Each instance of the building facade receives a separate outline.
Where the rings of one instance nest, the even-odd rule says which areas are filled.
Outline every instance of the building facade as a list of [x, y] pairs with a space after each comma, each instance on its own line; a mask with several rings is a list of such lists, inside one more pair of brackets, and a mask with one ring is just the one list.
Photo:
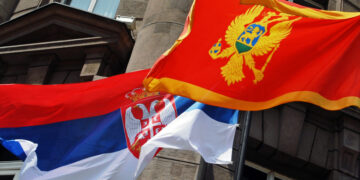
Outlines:
[[[0, 0], [0, 50], [0, 83], [57, 84], [92, 81], [127, 72], [150, 68], [158, 57], [172, 45], [182, 31], [187, 14], [192, 4], [192, 0]], [[289, 103], [268, 110], [253, 112], [250, 131], [247, 146], [244, 179], [270, 179], [297, 179], [354, 180], [360, 178], [360, 110], [352, 107], [339, 111], [327, 111], [308, 103]], [[234, 142], [233, 164], [225, 166], [205, 163], [198, 154], [192, 152], [166, 149], [161, 151], [144, 171], [138, 179], [233, 179], [238, 160], [240, 147], [239, 130]], [[360, 11], [360, 0], [292, 0], [296, 3], [319, 9], [346, 11]], [[13, 179], [22, 163], [0, 146], [0, 179]]]

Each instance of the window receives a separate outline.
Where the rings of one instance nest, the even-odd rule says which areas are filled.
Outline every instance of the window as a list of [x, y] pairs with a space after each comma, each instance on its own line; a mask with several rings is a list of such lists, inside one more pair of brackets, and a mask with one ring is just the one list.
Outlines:
[[22, 165], [23, 162], [19, 161], [4, 161], [0, 162], [0, 179], [3, 180], [17, 180], [19, 175], [20, 169]]
[[284, 175], [283, 175], [271, 170], [249, 161], [245, 160], [247, 161], [245, 161], [243, 178], [246, 180], [293, 180], [293, 179]]
[[110, 18], [114, 18], [116, 13], [117, 8], [120, 2], [120, 0], [69, 0], [65, 2], [65, 3], [75, 8], [77, 8], [86, 11], [92, 12], [99, 15], [105, 16]]

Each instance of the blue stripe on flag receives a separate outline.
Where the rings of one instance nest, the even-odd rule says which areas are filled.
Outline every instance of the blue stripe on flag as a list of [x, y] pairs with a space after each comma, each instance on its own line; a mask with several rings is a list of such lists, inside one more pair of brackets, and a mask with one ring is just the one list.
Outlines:
[[179, 96], [174, 96], [175, 102], [177, 113], [178, 116], [184, 112], [188, 110], [189, 107], [195, 103], [196, 102], [190, 99]]
[[[0, 137], [7, 140], [16, 139], [23, 139], [31, 141], [38, 144], [36, 152], [38, 159], [38, 166], [40, 170], [47, 171], [75, 162], [82, 159], [101, 154], [114, 152], [122, 149], [127, 148], [120, 110], [115, 111], [101, 116], [92, 117], [38, 126], [34, 126], [15, 128], [0, 128]], [[24, 159], [21, 155], [20, 158]]]
[[230, 109], [223, 108], [212, 106], [197, 102], [194, 101], [180, 96], [176, 96], [175, 98], [175, 102], [177, 109], [178, 115], [184, 112], [185, 111], [190, 111], [194, 109], [200, 109], [213, 119], [220, 122], [231, 124], [236, 124], [238, 121], [238, 115], [239, 111]]

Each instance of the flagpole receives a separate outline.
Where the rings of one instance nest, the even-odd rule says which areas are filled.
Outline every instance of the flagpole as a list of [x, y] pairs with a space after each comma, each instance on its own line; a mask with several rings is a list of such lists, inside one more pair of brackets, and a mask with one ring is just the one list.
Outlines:
[[[236, 168], [234, 179], [235, 180], [239, 180], [242, 178], [244, 162], [245, 162], [245, 154], [247, 141], [250, 129], [251, 121], [251, 115], [252, 115], [251, 111], [246, 111], [244, 114], [244, 118], [242, 119], [241, 128], [241, 138], [240, 136], [241, 142], [239, 154], [239, 159], [238, 164]], [[239, 120], [240, 122], [240, 119]]]

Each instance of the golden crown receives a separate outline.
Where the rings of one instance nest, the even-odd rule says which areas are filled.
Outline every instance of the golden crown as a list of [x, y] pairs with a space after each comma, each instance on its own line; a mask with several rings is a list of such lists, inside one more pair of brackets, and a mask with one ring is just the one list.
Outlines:
[[155, 96], [161, 94], [158, 92], [149, 92], [144, 88], [136, 88], [129, 92], [125, 95], [126, 98], [132, 100], [134, 102], [147, 97]]
[[267, 12], [266, 16], [261, 20], [256, 24], [260, 24], [264, 26], [264, 27], [273, 22], [279, 21], [288, 20], [291, 15], [284, 13], [276, 14], [278, 13], [272, 12]]

